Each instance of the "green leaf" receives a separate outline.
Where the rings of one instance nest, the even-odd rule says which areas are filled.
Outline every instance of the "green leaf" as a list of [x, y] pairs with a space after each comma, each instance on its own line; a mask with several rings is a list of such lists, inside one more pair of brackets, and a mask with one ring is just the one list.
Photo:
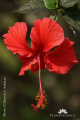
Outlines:
[[46, 8], [50, 9], [54, 9], [58, 7], [58, 0], [43, 0]]
[[61, 6], [66, 8], [74, 6], [77, 2], [78, 4], [78, 0], [60, 0], [60, 4]]
[[20, 8], [12, 12], [25, 13], [37, 13], [42, 11], [47, 10], [44, 4], [43, 0], [31, 0], [29, 1], [25, 4], [20, 7], [18, 7]]
[[69, 8], [65, 10], [64, 18], [69, 24], [75, 28], [80, 31], [80, 10], [76, 7], [71, 7], [73, 8]]
[[52, 16], [54, 15], [50, 15], [50, 17], [49, 18], [53, 20], [56, 20], [57, 22], [58, 16], [56, 15]]

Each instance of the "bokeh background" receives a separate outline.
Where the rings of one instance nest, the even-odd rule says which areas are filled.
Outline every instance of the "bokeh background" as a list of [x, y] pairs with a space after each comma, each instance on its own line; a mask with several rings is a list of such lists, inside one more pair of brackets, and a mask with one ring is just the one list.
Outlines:
[[[11, 51], [7, 50], [6, 45], [4, 44], [2, 35], [8, 31], [9, 27], [9, 26], [13, 26], [15, 22], [22, 22], [20, 21], [26, 22], [28, 27], [28, 31], [26, 39], [28, 42], [30, 47], [30, 44], [31, 41], [29, 35], [30, 37], [31, 26], [32, 28], [35, 19], [41, 19], [44, 17], [49, 17], [51, 13], [49, 11], [36, 14], [24, 14], [16, 13], [12, 12], [12, 11], [17, 9], [18, 7], [27, 2], [27, 0], [0, 0], [0, 120], [49, 120], [63, 120], [61, 119], [70, 120], [80, 120], [80, 62], [73, 67], [67, 74], [63, 75], [61, 74], [57, 75], [54, 73], [50, 72], [47, 70], [42, 70], [41, 75], [42, 81], [42, 85], [45, 88], [47, 97], [47, 105], [42, 111], [40, 108], [37, 115], [33, 110], [33, 107], [31, 107], [31, 103], [36, 104], [37, 101], [35, 101], [36, 91], [38, 91], [39, 87], [38, 76], [38, 70], [36, 73], [32, 74], [31, 75], [31, 71], [26, 71], [24, 76], [18, 76], [20, 70], [22, 65], [21, 61], [17, 58], [17, 55], [14, 55]], [[76, 33], [74, 34], [72, 29], [70, 29], [71, 27], [65, 21], [62, 17], [60, 13], [59, 15], [58, 22], [60, 24], [64, 31], [65, 37], [68, 37], [71, 41], [75, 41], [74, 48], [79, 62], [80, 60], [80, 31], [78, 31], [74, 29]], [[77, 116], [74, 118], [56, 118], [50, 117], [50, 114], [57, 114], [60, 108], [61, 109], [63, 108], [67, 110], [69, 114], [74, 114]], [[6, 77], [6, 117], [3, 117], [3, 89], [4, 77]]]

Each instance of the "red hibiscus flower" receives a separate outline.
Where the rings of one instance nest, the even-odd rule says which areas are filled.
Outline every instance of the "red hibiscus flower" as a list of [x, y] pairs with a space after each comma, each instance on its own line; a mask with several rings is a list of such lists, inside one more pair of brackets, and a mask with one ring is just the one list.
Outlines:
[[[35, 20], [34, 25], [34, 27], [32, 28], [30, 36], [31, 40], [31, 48], [28, 47], [28, 44], [26, 40], [25, 39], [26, 37], [27, 27], [26, 23], [23, 22], [19, 23], [20, 22], [15, 23], [13, 27], [9, 27], [8, 33], [3, 35], [4, 39], [4, 43], [6, 44], [8, 50], [11, 50], [14, 54], [18, 53], [18, 57], [21, 61], [23, 64], [23, 65], [19, 74], [19, 75], [23, 75], [25, 71], [26, 70], [30, 70], [31, 68], [32, 73], [33, 73], [38, 70], [39, 70], [39, 80], [40, 88], [39, 92], [36, 97], [36, 101], [37, 99], [38, 101], [36, 106], [32, 104], [31, 106], [33, 106], [37, 114], [38, 108], [39, 108], [43, 109], [47, 103], [46, 101], [45, 90], [43, 90], [41, 85], [40, 70], [43, 69], [47, 69], [50, 71], [57, 73], [57, 74], [60, 73], [64, 74], [68, 72], [78, 61], [77, 62], [77, 57], [75, 56], [75, 52], [73, 46], [74, 42], [71, 42], [68, 38], [64, 38], [64, 34], [62, 28], [58, 25], [56, 21], [54, 21], [51, 19], [47, 18], [43, 18], [43, 20]], [[53, 50], [55, 51], [49, 51], [54, 47], [58, 47]]]

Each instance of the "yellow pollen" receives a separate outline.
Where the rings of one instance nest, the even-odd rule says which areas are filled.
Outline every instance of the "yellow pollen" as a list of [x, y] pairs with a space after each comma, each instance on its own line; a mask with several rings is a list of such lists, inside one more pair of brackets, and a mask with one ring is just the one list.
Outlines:
[[38, 100], [36, 107], [43, 109], [46, 105], [47, 103], [45, 96], [46, 98], [45, 91], [46, 90], [42, 90], [42, 95], [40, 90], [35, 99], [36, 100]]
[[47, 102], [45, 92], [45, 90], [39, 90], [39, 94], [38, 92], [37, 95], [35, 99], [35, 100], [39, 100], [38, 101], [36, 106], [32, 104], [31, 106], [35, 107], [34, 108], [34, 112], [36, 109], [36, 114], [38, 110], [38, 108], [41, 108], [42, 109], [46, 106]]

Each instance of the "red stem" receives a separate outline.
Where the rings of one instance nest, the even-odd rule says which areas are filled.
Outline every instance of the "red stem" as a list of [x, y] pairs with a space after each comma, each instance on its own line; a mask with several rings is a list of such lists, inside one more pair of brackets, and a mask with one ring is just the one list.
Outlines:
[[42, 94], [42, 88], [41, 83], [41, 79], [40, 75], [41, 71], [40, 59], [40, 55], [39, 58], [39, 78], [40, 90]]

